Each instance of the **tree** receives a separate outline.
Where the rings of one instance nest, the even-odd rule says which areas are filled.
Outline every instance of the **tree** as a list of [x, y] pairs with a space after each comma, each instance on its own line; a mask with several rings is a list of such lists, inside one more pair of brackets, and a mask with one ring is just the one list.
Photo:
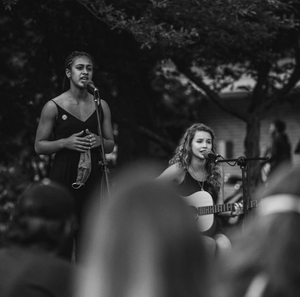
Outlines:
[[[259, 157], [260, 122], [266, 111], [281, 100], [285, 100], [287, 94], [294, 89], [300, 77], [299, 17], [300, 7], [298, 1], [262, 0], [249, 1], [245, 0], [198, 0], [182, 1], [178, 0], [150, 1], [133, 1], [125, 0], [121, 1], [77, 0], [100, 20], [115, 28], [130, 32], [141, 45], [141, 49], [155, 49], [160, 52], [164, 59], [171, 59], [176, 66], [178, 73], [183, 74], [203, 91], [207, 97], [225, 111], [245, 122], [247, 129], [245, 141], [245, 150], [247, 158]], [[249, 90], [249, 96], [250, 104], [243, 114], [222, 101], [219, 94], [224, 88], [234, 84], [242, 75], [251, 76], [255, 81], [255, 86]], [[251, 166], [250, 177], [252, 189], [259, 183], [259, 164]], [[200, 68], [203, 72], [194, 72], [195, 67]]]
[[[164, 138], [174, 139], [173, 135], [164, 123], [163, 118], [172, 109], [157, 110], [161, 104], [148, 81], [160, 82], [154, 87], [167, 93], [165, 87], [160, 88], [162, 81], [166, 85], [171, 85], [181, 92], [180, 101], [188, 97], [190, 101], [188, 105], [192, 104], [190, 98], [198, 98], [199, 102], [203, 97], [202, 92], [220, 107], [247, 124], [247, 132], [245, 143], [246, 157], [259, 157], [259, 148], [258, 144], [260, 121], [263, 117], [265, 110], [280, 100], [294, 88], [299, 79], [299, 42], [298, 38], [299, 8], [297, 1], [255, 0], [250, 2], [246, 0], [199, 0], [181, 1], [177, 0], [149, 1], [113, 0], [109, 1], [97, 0], [76, 0], [82, 5], [99, 21], [118, 35], [118, 42], [115, 57], [122, 57], [122, 63], [126, 62], [128, 67], [116, 70], [117, 62], [110, 61], [112, 65], [104, 74], [110, 93], [114, 87], [123, 102], [116, 102], [111, 95], [112, 103], [119, 121], [146, 137], [138, 137], [136, 142], [128, 136], [129, 150], [120, 150], [126, 155], [137, 154], [148, 145], [142, 143], [149, 137], [170, 151], [171, 142], [164, 141]], [[249, 91], [250, 105], [244, 113], [239, 112], [232, 106], [225, 105], [218, 94], [223, 88], [232, 85], [241, 75], [248, 75], [254, 78], [256, 82], [255, 87]], [[169, 59], [175, 64], [177, 71], [173, 73], [172, 81], [166, 80], [160, 74], [160, 81], [152, 70], [161, 65], [160, 61], [165, 61]], [[176, 75], [183, 74], [202, 91], [191, 94], [189, 84], [187, 91], [178, 82]], [[19, 5], [22, 1], [4, 0], [7, 9], [15, 10], [14, 5]], [[251, 166], [252, 184], [256, 184], [258, 167]], [[54, 15], [58, 13], [56, 1], [51, 11]], [[58, 1], [61, 6], [68, 6], [69, 1]], [[140, 48], [130, 39], [129, 34], [140, 44]], [[86, 32], [82, 42], [87, 44], [86, 37], [92, 35]], [[60, 49], [70, 48], [65, 41]], [[287, 58], [285, 63], [277, 63], [283, 58]], [[126, 48], [126, 54], [124, 54], [120, 46]], [[103, 55], [101, 43], [97, 43]], [[135, 62], [128, 53], [134, 54]], [[105, 26], [94, 27], [96, 31]], [[203, 72], [194, 72], [195, 67]], [[126, 131], [122, 135], [127, 139]], [[39, 3], [40, 8], [46, 6]], [[65, 38], [70, 41], [66, 33]], [[68, 33], [72, 34], [72, 28]], [[53, 49], [53, 53], [59, 54]]]

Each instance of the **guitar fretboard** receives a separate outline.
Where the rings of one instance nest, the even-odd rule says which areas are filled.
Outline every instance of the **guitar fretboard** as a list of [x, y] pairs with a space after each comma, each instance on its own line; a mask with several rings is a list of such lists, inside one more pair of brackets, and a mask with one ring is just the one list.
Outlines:
[[200, 207], [197, 208], [198, 214], [199, 215], [211, 214], [216, 213], [230, 211], [234, 211], [235, 209], [234, 204], [223, 204], [219, 205], [215, 205]]
[[[235, 204], [233, 203], [227, 203], [229, 204], [213, 205], [201, 207], [197, 207], [197, 214], [200, 215], [212, 214], [222, 212], [231, 211], [235, 211]], [[247, 208], [254, 208], [258, 206], [258, 201], [256, 201], [252, 200], [254, 201], [249, 201], [249, 207]]]

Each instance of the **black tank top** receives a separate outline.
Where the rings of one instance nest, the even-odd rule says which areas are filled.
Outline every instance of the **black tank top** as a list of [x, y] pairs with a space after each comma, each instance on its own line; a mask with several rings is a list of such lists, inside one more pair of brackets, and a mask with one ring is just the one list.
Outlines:
[[[201, 191], [201, 187], [198, 181], [194, 179], [188, 171], [187, 171], [185, 175], [185, 177], [181, 184], [177, 185], [176, 188], [178, 192], [181, 196], [188, 196], [196, 192]], [[207, 181], [204, 181], [203, 185], [203, 189], [206, 191], [212, 196], [214, 203], [216, 203], [218, 196], [218, 195], [211, 184]]]
[[[97, 184], [100, 184], [102, 173], [99, 166], [99, 162], [101, 159], [101, 155], [98, 147], [91, 149], [91, 157], [92, 167], [90, 175], [85, 185], [79, 190], [74, 190], [71, 185], [76, 181], [78, 164], [80, 156], [80, 152], [74, 150], [64, 149], [61, 150], [56, 153], [51, 167], [50, 178], [54, 180], [62, 183], [68, 187], [72, 192], [77, 200], [85, 201], [90, 189], [94, 189]], [[73, 134], [87, 129], [91, 132], [98, 135], [98, 123], [96, 109], [94, 112], [86, 121], [82, 121], [75, 117], [52, 100], [56, 104], [58, 111], [57, 119], [53, 131], [53, 136], [55, 140], [69, 137]], [[103, 123], [103, 112], [101, 109], [101, 123]]]

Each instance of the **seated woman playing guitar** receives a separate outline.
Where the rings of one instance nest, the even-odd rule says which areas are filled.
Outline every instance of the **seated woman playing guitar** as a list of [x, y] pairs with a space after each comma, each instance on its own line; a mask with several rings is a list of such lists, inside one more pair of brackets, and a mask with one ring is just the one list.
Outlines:
[[222, 229], [220, 217], [227, 217], [239, 214], [233, 207], [228, 211], [222, 212], [224, 204], [223, 170], [220, 164], [214, 161], [216, 159], [208, 157], [208, 152], [215, 153], [215, 136], [213, 130], [209, 127], [201, 123], [196, 123], [187, 129], [182, 137], [173, 157], [169, 162], [169, 166], [157, 179], [173, 183], [178, 192], [192, 208], [195, 212], [195, 217], [201, 232], [205, 238], [213, 255], [217, 252], [219, 253], [231, 249], [231, 242]]

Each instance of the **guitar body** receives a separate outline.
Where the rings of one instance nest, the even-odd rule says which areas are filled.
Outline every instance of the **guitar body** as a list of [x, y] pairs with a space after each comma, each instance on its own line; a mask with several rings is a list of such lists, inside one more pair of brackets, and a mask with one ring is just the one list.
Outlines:
[[204, 215], [200, 215], [198, 209], [201, 207], [206, 207], [213, 206], [214, 204], [212, 197], [208, 192], [204, 191], [198, 191], [193, 194], [188, 196], [184, 196], [183, 198], [186, 202], [192, 209], [193, 214], [194, 212], [196, 222], [198, 227], [201, 232], [205, 232], [209, 230], [213, 226], [214, 222], [214, 214], [212, 213], [208, 213]]
[[[221, 204], [215, 205], [211, 195], [205, 191], [199, 191], [187, 196], [183, 196], [183, 198], [186, 202], [191, 208], [195, 217], [198, 227], [201, 232], [208, 232], [206, 231], [213, 232], [210, 229], [214, 226], [215, 220], [214, 214], [230, 211], [230, 212], [235, 211], [238, 215], [243, 213], [242, 211], [236, 208], [236, 204], [234, 203]], [[251, 200], [247, 208], [250, 209], [258, 206], [259, 200]]]

